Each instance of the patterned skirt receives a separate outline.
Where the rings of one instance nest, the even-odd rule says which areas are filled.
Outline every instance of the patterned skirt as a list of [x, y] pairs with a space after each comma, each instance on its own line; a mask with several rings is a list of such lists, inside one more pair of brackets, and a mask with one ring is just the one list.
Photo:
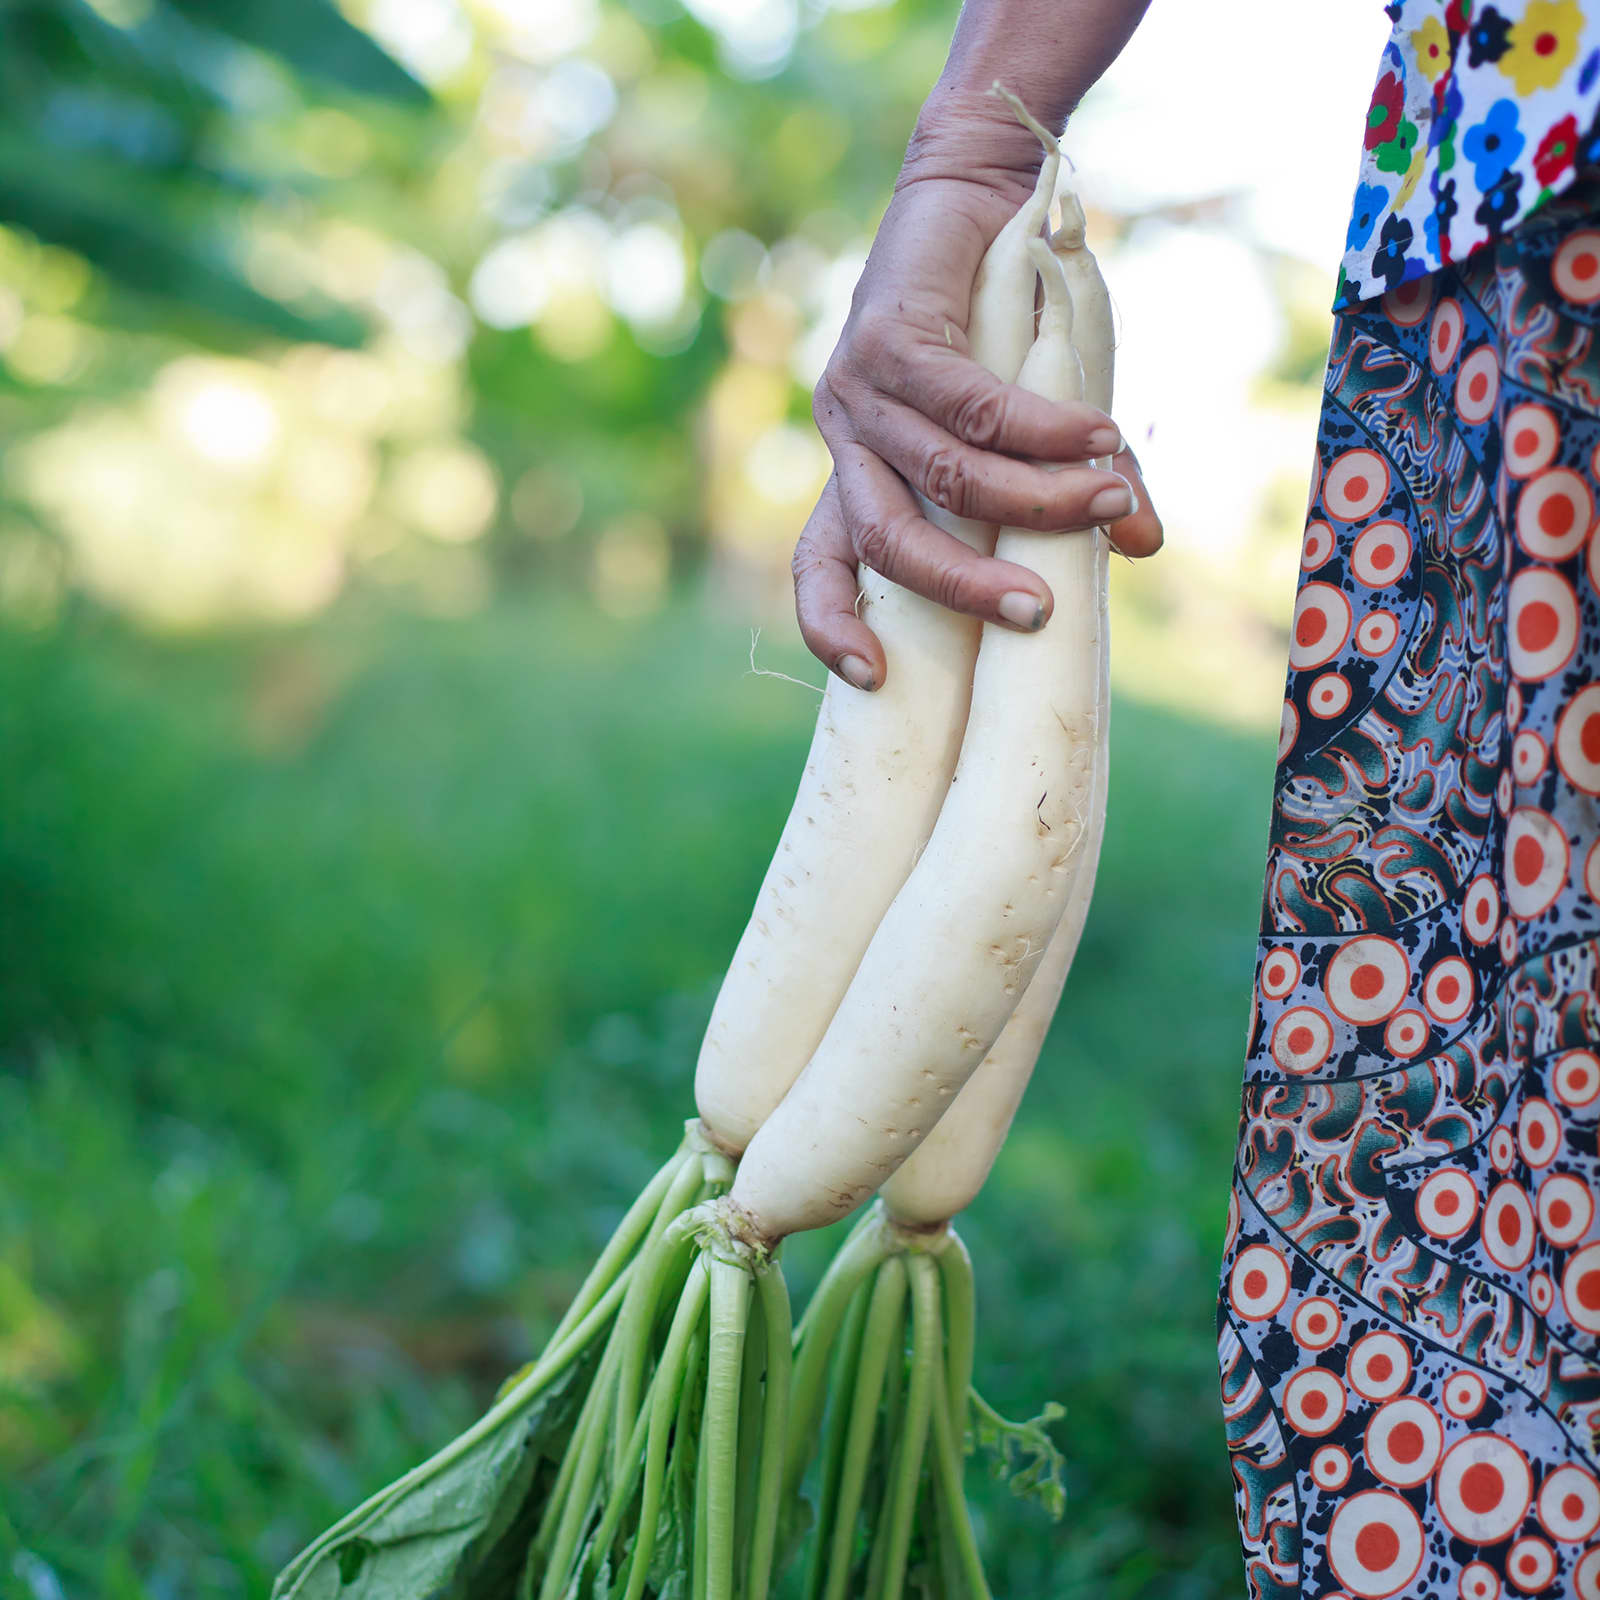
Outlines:
[[1336, 318], [1292, 631], [1247, 1063], [1218, 1315], [1222, 1392], [1251, 1598], [1446, 1600], [1542, 1595], [1600, 1600], [1600, 545], [1600, 183], [1589, 177], [1491, 248]]

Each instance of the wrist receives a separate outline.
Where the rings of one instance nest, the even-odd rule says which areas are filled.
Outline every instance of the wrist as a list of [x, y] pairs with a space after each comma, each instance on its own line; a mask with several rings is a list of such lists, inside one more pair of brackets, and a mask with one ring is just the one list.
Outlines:
[[978, 86], [953, 81], [947, 76], [940, 79], [924, 103], [913, 130], [896, 188], [929, 179], [970, 182], [998, 191], [1010, 205], [1020, 204], [1032, 191], [1044, 154], [1038, 138], [1018, 121], [1007, 101], [990, 92], [990, 80]]

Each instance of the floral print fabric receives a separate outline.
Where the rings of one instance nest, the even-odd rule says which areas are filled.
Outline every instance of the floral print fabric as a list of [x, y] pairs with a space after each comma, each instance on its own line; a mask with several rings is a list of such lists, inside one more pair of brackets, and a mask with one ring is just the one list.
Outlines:
[[1294, 615], [1251, 1029], [1218, 1309], [1223, 1402], [1251, 1600], [1497, 1600], [1526, 1595], [1600, 1600], [1600, 562], [1595, 488], [1600, 440], [1600, 183], [1588, 178], [1487, 250], [1336, 319]]
[[1568, 186], [1582, 168], [1600, 163], [1600, 0], [1396, 0], [1385, 8], [1394, 23], [1366, 119], [1362, 165], [1334, 305], [1341, 310], [1457, 261], [1502, 236]]

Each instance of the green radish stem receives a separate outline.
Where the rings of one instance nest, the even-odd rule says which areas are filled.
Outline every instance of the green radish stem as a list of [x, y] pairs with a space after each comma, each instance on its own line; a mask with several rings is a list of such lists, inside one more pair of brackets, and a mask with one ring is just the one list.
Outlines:
[[878, 1433], [888, 1461], [888, 1470], [869, 1474], [863, 1508], [863, 1521], [873, 1532], [869, 1549], [869, 1560], [864, 1592], [872, 1600], [878, 1596], [888, 1550], [883, 1536], [888, 1510], [887, 1489], [900, 1460], [899, 1443], [907, 1398], [905, 1347], [908, 1310], [906, 1300], [902, 1298], [888, 1342], [891, 1356], [886, 1370], [884, 1388], [879, 1410]]
[[616, 1537], [644, 1464], [649, 1415], [647, 1408], [638, 1417], [628, 1443], [628, 1465], [622, 1478], [612, 1483], [606, 1509], [591, 1545], [596, 1563], [604, 1559], [605, 1553]]
[[[879, 1230], [882, 1226], [880, 1214], [876, 1208], [865, 1208], [860, 1212], [847, 1233], [843, 1242], [835, 1251], [834, 1262], [835, 1267], [841, 1257], [848, 1253], [862, 1236]], [[818, 1306], [824, 1298], [823, 1285], [819, 1284], [808, 1304], [807, 1308], [795, 1330], [795, 1338], [797, 1345], [803, 1342], [812, 1323]]]
[[[602, 1387], [598, 1381], [592, 1381], [574, 1426], [554, 1482], [542, 1511], [539, 1529], [532, 1543], [531, 1553], [542, 1565], [547, 1580], [551, 1569], [550, 1552], [559, 1534], [573, 1479], [578, 1472], [587, 1441], [594, 1432], [594, 1415], [601, 1403]], [[596, 1379], [608, 1370], [610, 1363], [604, 1363]]]
[[764, 1428], [763, 1385], [768, 1349], [765, 1325], [765, 1305], [752, 1280], [749, 1312], [745, 1335], [738, 1407], [739, 1425], [736, 1458], [741, 1467], [737, 1475], [737, 1506], [735, 1524], [735, 1571], [748, 1575], [752, 1529], [756, 1506], [756, 1481], [747, 1464], [762, 1461], [762, 1443]]
[[706, 1182], [703, 1160], [692, 1160], [683, 1166], [667, 1191], [635, 1263], [634, 1272], [614, 1336], [624, 1352], [615, 1397], [613, 1473], [620, 1473], [624, 1465], [622, 1455], [639, 1407], [649, 1331], [653, 1324], [662, 1282], [670, 1268], [676, 1244], [692, 1230], [685, 1217]]
[[904, 1415], [896, 1432], [895, 1461], [890, 1476], [883, 1533], [878, 1543], [884, 1554], [880, 1586], [871, 1591], [875, 1600], [900, 1600], [903, 1591], [914, 1516], [931, 1420], [934, 1387], [944, 1379], [941, 1360], [941, 1285], [939, 1269], [927, 1254], [916, 1254], [907, 1261], [912, 1304], [912, 1359]]
[[708, 1575], [710, 1543], [706, 1536], [711, 1472], [711, 1462], [702, 1428], [702, 1432], [696, 1465], [695, 1527], [690, 1550], [691, 1573], [690, 1600], [708, 1600]]
[[890, 1253], [889, 1238], [875, 1215], [871, 1214], [854, 1230], [828, 1268], [811, 1301], [797, 1334], [798, 1354], [795, 1364], [784, 1482], [786, 1497], [797, 1493], [814, 1445], [813, 1437], [827, 1385], [828, 1369], [838, 1331], [857, 1290]]
[[952, 1564], [959, 1573], [967, 1591], [967, 1600], [992, 1600], [969, 1517], [961, 1480], [961, 1455], [954, 1437], [946, 1382], [935, 1382], [932, 1399], [933, 1467], [942, 1549], [947, 1543]]
[[662, 1489], [669, 1438], [685, 1376], [687, 1352], [709, 1296], [709, 1273], [704, 1256], [697, 1257], [677, 1306], [651, 1389], [651, 1406], [638, 1533], [636, 1537], [625, 1600], [642, 1600], [651, 1562], [660, 1515]]
[[711, 1328], [708, 1355], [708, 1384], [702, 1440], [703, 1457], [708, 1461], [705, 1500], [705, 1517], [696, 1532], [706, 1545], [706, 1600], [734, 1600], [738, 1473], [739, 1401], [752, 1283], [750, 1272], [743, 1264], [713, 1256], [710, 1265]]
[[872, 1289], [858, 1280], [835, 1347], [832, 1351], [831, 1398], [823, 1431], [816, 1524], [808, 1558], [804, 1588], [805, 1600], [818, 1600], [826, 1573], [827, 1548], [824, 1531], [834, 1525], [851, 1419], [851, 1398], [854, 1394]]
[[671, 1177], [631, 1270], [622, 1308], [568, 1446], [534, 1544], [534, 1552], [549, 1551], [539, 1600], [555, 1600], [565, 1593], [583, 1544], [583, 1532], [594, 1510], [607, 1436], [606, 1415], [611, 1415], [611, 1465], [609, 1486], [602, 1498], [604, 1536], [596, 1534], [595, 1549], [603, 1552], [628, 1505], [638, 1471], [645, 1416], [637, 1401], [625, 1408], [613, 1399], [626, 1377], [637, 1391], [658, 1306], [679, 1272], [699, 1220], [684, 1209], [710, 1188], [724, 1184], [730, 1170], [721, 1154], [696, 1149]]
[[674, 1156], [659, 1169], [629, 1208], [551, 1335], [547, 1347], [557, 1344], [598, 1301], [623, 1269], [625, 1263], [654, 1221], [662, 1203], [680, 1170], [695, 1163], [695, 1123], [686, 1124], [685, 1137]]
[[[540, 1600], [556, 1600], [567, 1591], [570, 1568], [579, 1549], [582, 1533], [592, 1513], [595, 1487], [605, 1446], [604, 1416], [616, 1370], [616, 1346], [609, 1346], [583, 1408], [557, 1482], [557, 1496], [562, 1492], [561, 1478], [571, 1472], [565, 1487], [565, 1497], [540, 1592]], [[555, 1502], [553, 1497], [540, 1538], [544, 1537]]]
[[766, 1376], [761, 1425], [762, 1450], [758, 1470], [745, 1600], [766, 1600], [770, 1585], [783, 1487], [784, 1453], [781, 1446], [786, 1437], [792, 1385], [792, 1319], [786, 1282], [776, 1262], [767, 1262], [756, 1270], [756, 1290], [766, 1342]]
[[863, 1336], [839, 1482], [837, 1508], [832, 1518], [827, 1582], [822, 1592], [822, 1600], [844, 1600], [853, 1565], [858, 1515], [877, 1422], [887, 1365], [891, 1356], [890, 1342], [898, 1324], [908, 1279], [903, 1259], [892, 1255], [880, 1268], [874, 1284]]
[[954, 1539], [946, 1529], [939, 1508], [938, 1492], [931, 1480], [923, 1497], [923, 1508], [927, 1526], [930, 1527], [940, 1576], [940, 1600], [963, 1600], [964, 1585], [956, 1560]]
[[898, 1438], [907, 1400], [906, 1363], [903, 1358], [906, 1341], [906, 1329], [909, 1318], [909, 1307], [904, 1299], [900, 1305], [895, 1327], [890, 1339], [891, 1348], [902, 1358], [891, 1360], [887, 1371], [882, 1406], [882, 1428], [885, 1439], [892, 1441]]
[[952, 1432], [958, 1451], [964, 1451], [968, 1422], [969, 1400], [975, 1356], [975, 1288], [970, 1255], [961, 1237], [950, 1227], [933, 1253], [939, 1272], [943, 1291], [949, 1407]]

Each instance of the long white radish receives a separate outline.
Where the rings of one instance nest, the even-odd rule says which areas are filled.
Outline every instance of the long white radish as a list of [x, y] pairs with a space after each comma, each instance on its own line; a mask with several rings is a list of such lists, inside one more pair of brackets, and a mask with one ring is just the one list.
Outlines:
[[[960, 750], [979, 638], [979, 623], [907, 592], [863, 565], [859, 575], [862, 617], [881, 639], [889, 667], [883, 686], [869, 695], [830, 677], [796, 799], [717, 999], [700, 1051], [695, 1086], [697, 1107], [709, 1135], [731, 1155], [740, 1153], [814, 1053], [886, 908], [904, 882], [932, 830]], [[1027, 242], [1040, 236], [1055, 188], [1060, 154], [1048, 150], [1032, 195], [992, 242], [974, 284], [967, 335], [972, 356], [1006, 382], [1015, 379], [1032, 338], [1035, 270]], [[996, 527], [967, 521], [923, 502], [924, 514], [986, 555], [995, 547]]]
[[[985, 626], [960, 758], [928, 846], [882, 921], [815, 1054], [783, 1101], [750, 1142], [730, 1191], [731, 1210], [755, 1240], [768, 1241], [834, 1221], [879, 1188], [924, 1138], [991, 1048], [1017, 1005], [1071, 899], [1092, 812], [1104, 621], [1103, 535], [1094, 531], [1059, 537], [1007, 528], [1000, 534], [996, 553], [1032, 567], [1049, 581], [1056, 597], [1055, 618], [1041, 634], [1024, 636]], [[1019, 374], [1018, 383], [1062, 403], [1082, 397], [1082, 372], [1072, 343], [1072, 298], [1060, 266], [1041, 239], [1029, 245], [1045, 289], [1039, 332]]]
[[[1050, 1027], [1088, 915], [1105, 824], [1109, 760], [1109, 626], [1101, 626], [1102, 657], [1091, 811], [1070, 901], [1023, 998], [988, 1055], [919, 1147], [880, 1190], [891, 1217], [903, 1224], [928, 1227], [946, 1221], [966, 1208], [984, 1184], [1009, 1130]], [[1082, 364], [1085, 400], [1104, 411], [1111, 410], [1114, 350], [1109, 294], [1086, 239], [1085, 216], [1074, 192], [1057, 188], [1063, 221], [1049, 239], [1068, 281], [1074, 308], [1074, 342]], [[1102, 540], [1101, 559], [1105, 561], [1110, 545]]]

